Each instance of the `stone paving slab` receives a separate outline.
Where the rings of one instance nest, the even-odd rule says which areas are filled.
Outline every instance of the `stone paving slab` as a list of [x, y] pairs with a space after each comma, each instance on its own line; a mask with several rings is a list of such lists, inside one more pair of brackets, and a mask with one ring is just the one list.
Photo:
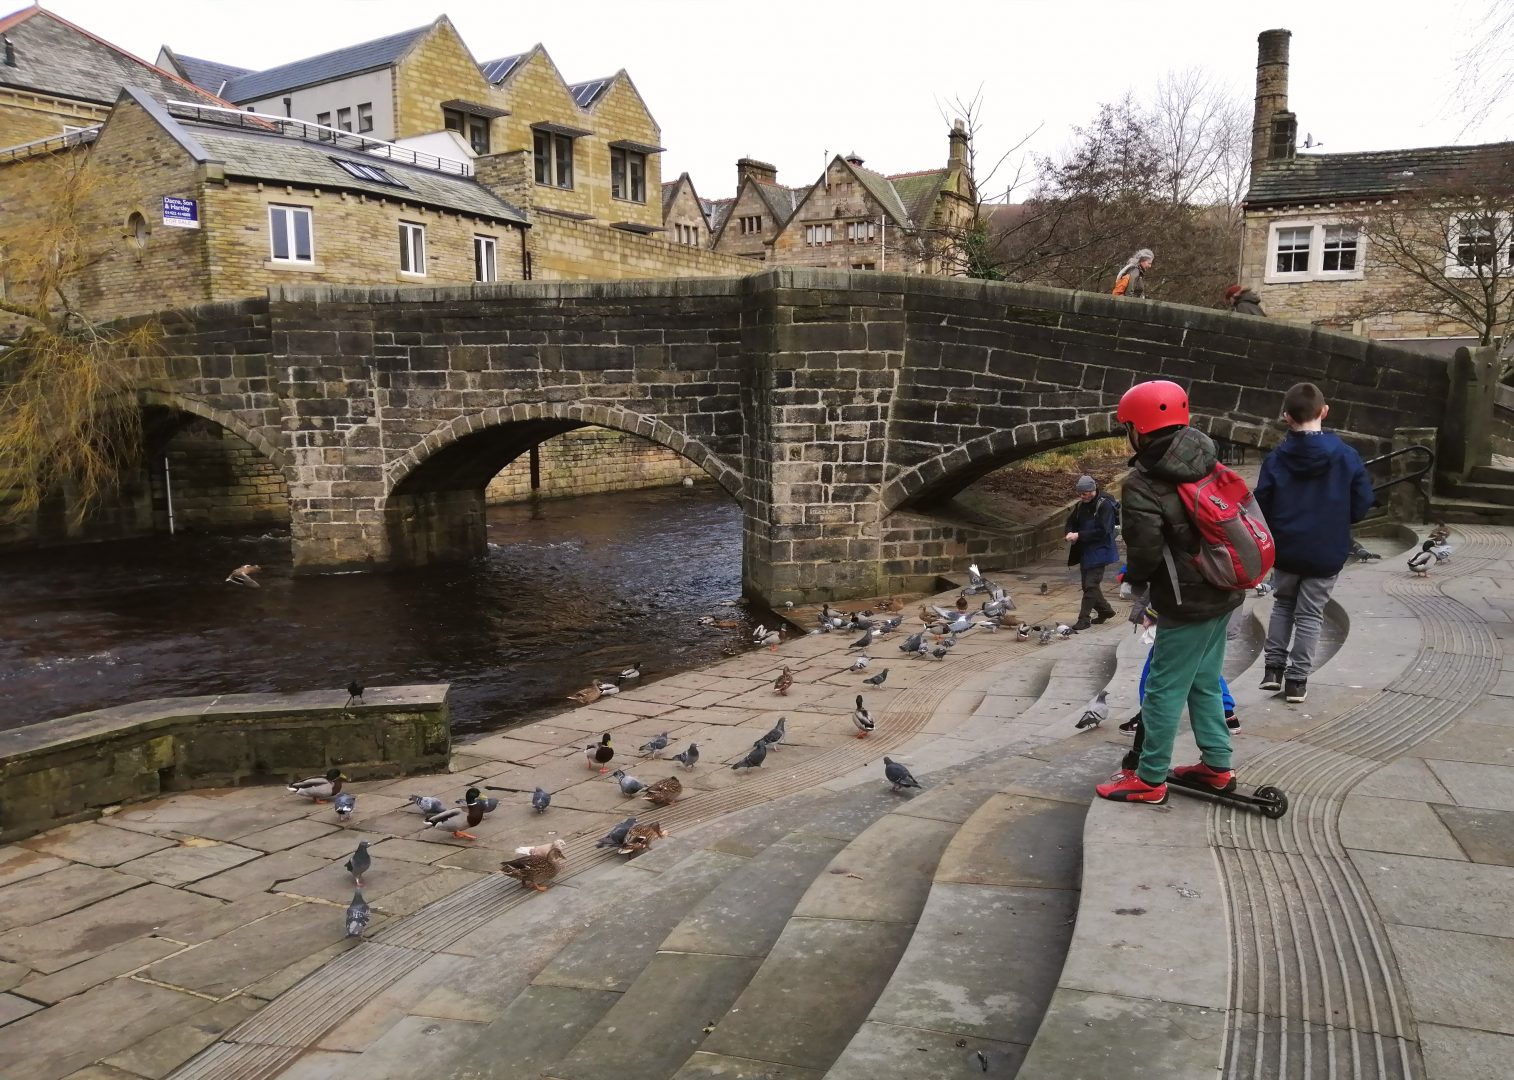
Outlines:
[[1514, 940], [1425, 928], [1389, 924], [1388, 934], [1410, 996], [1413, 1015], [1422, 1022], [1514, 1035], [1514, 984], [1508, 977], [1514, 969]]
[[1432, 808], [1451, 833], [1468, 858], [1475, 862], [1514, 866], [1514, 812], [1436, 805]]
[[258, 850], [227, 843], [205, 841], [200, 843], [189, 842], [161, 850], [121, 865], [121, 872], [133, 874], [164, 885], [177, 886], [202, 879], [260, 857], [262, 853]]
[[1505, 1080], [1509, 1076], [1510, 1062], [1514, 1060], [1514, 1036], [1421, 1023], [1418, 1032], [1427, 1074], [1435, 1080]]
[[1066, 1080], [1213, 1080], [1220, 1072], [1219, 1047], [1224, 1043], [1225, 1011], [1149, 999], [1059, 988], [1019, 1072], [1026, 1079], [1045, 1077]]
[[154, 931], [156, 936], [184, 944], [196, 944], [210, 940], [238, 927], [248, 924], [302, 902], [298, 898], [266, 893], [255, 893], [237, 900], [217, 904], [199, 912], [166, 920]]
[[[84, 864], [71, 864], [0, 888], [0, 930], [44, 922], [55, 917], [140, 886], [144, 882], [142, 878]], [[0, 956], [7, 955], [0, 946]]]
[[328, 834], [340, 827], [335, 822], [322, 822], [302, 817], [261, 831], [246, 834], [238, 838], [237, 843], [240, 847], [256, 849], [265, 853], [286, 850]]
[[1081, 845], [1077, 842], [1087, 809], [1072, 803], [999, 793], [992, 796], [963, 825], [943, 857], [934, 877], [939, 881], [1000, 885], [1022, 885], [1053, 889], [1076, 889], [1081, 861]]
[[182, 944], [154, 937], [133, 939], [49, 975], [28, 979], [17, 987], [17, 992], [35, 1001], [51, 1004], [85, 991], [119, 976], [135, 971], [184, 948]]
[[472, 1047], [448, 1060], [449, 1080], [499, 1080], [502, 1060], [521, 1077], [533, 1077], [560, 1060], [564, 1048], [574, 1045], [604, 1016], [621, 996], [616, 992], [534, 984], [512, 1001], [501, 1017], [475, 1033]]
[[819, 1080], [827, 1074], [823, 1071], [702, 1052], [696, 1054], [673, 1076], [671, 1080]]
[[870, 1020], [863, 1024], [843, 1055], [825, 1074], [827, 1080], [880, 1080], [885, 1077], [932, 1077], [1013, 1076], [1020, 1067], [1026, 1052], [1025, 1046], [927, 1029], [899, 1026]]
[[1364, 881], [1381, 916], [1387, 922], [1505, 938], [1514, 938], [1514, 922], [1509, 919], [1509, 904], [1514, 895], [1514, 867], [1482, 864], [1377, 852], [1352, 852], [1352, 860]]
[[900, 923], [913, 926], [928, 896], [935, 867], [955, 830], [954, 824], [890, 813], [871, 825], [834, 857], [824, 873], [814, 879], [794, 909], [795, 917], [845, 919]]
[[320, 1039], [317, 1045], [321, 1050], [362, 1053], [412, 1011], [411, 1006], [436, 988], [455, 983], [462, 994], [469, 993], [470, 980], [464, 976], [471, 964], [467, 957], [437, 953], [369, 1001]]
[[1514, 767], [1452, 761], [1426, 760], [1430, 770], [1451, 794], [1451, 801], [1465, 807], [1510, 811], [1514, 811]]
[[89, 958], [105, 949], [148, 934], [175, 919], [204, 912], [214, 907], [214, 900], [151, 882], [48, 921], [0, 934], [0, 958], [23, 962], [42, 972], [51, 973]]
[[264, 893], [319, 870], [327, 864], [326, 860], [286, 850], [270, 854], [219, 874], [188, 884], [185, 888], [193, 892], [225, 900], [239, 900], [257, 894]]
[[0, 888], [70, 865], [67, 860], [49, 855], [21, 846], [0, 846]]
[[260, 922], [241, 927], [213, 940], [148, 967], [144, 974], [156, 981], [220, 999], [254, 983], [298, 959], [345, 939], [345, 908], [318, 904], [301, 904], [269, 916]]
[[1467, 856], [1451, 831], [1428, 803], [1353, 795], [1344, 800], [1338, 820], [1340, 843], [1348, 849], [1422, 856], [1438, 859], [1465, 860]]
[[244, 997], [236, 997], [215, 1005], [185, 1021], [165, 1027], [130, 1047], [106, 1059], [104, 1064], [150, 1080], [159, 1080], [256, 1011], [263, 1003]]
[[75, 862], [101, 867], [115, 867], [155, 851], [175, 846], [173, 840], [116, 828], [107, 823], [87, 822], [55, 829], [23, 842], [21, 846]]
[[44, 1007], [42, 1003], [25, 998], [9, 993], [0, 993], [0, 1028], [22, 1018]]

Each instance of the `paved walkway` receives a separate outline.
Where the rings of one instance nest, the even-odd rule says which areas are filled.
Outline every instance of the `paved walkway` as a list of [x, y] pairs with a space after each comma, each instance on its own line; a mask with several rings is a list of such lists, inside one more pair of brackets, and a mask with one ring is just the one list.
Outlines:
[[[858, 742], [847, 719], [862, 676], [846, 672], [848, 635], [801, 638], [458, 747], [450, 775], [361, 785], [352, 823], [276, 789], [183, 794], [0, 849], [0, 1077], [12, 1078], [550, 1076], [561, 1080], [941, 1076], [1023, 1076], [1506, 1077], [1514, 1045], [1509, 979], [1514, 953], [1504, 913], [1514, 876], [1514, 773], [1503, 640], [1514, 635], [1511, 531], [1462, 528], [1454, 560], [1426, 582], [1409, 581], [1398, 559], [1352, 569], [1337, 592], [1351, 624], [1340, 652], [1313, 680], [1308, 705], [1289, 708], [1240, 679], [1246, 776], [1282, 784], [1294, 809], [1279, 823], [1177, 797], [1164, 809], [1089, 806], [1089, 784], [1110, 770], [1123, 740], [1112, 727], [1074, 735], [1070, 722], [1092, 691], [1109, 685], [1117, 717], [1131, 710], [1141, 649], [1120, 623], [1042, 648], [1003, 634], [967, 637], [943, 663], [901, 660], [892, 639], [868, 650], [891, 674], [867, 699], [880, 731]], [[678, 806], [653, 812], [586, 768], [580, 749], [604, 730], [643, 781], [674, 773], [672, 763], [636, 761], [635, 747], [660, 731], [703, 752]], [[405, 802], [411, 792], [454, 798], [470, 785], [507, 789], [474, 843], [431, 834]], [[492, 871], [518, 843], [565, 840], [568, 868], [551, 892], [537, 897]], [[366, 941], [344, 939], [341, 915], [352, 889], [341, 864], [360, 838], [374, 845], [367, 891], [376, 916]], [[1077, 592], [1061, 566], [1004, 575], [1031, 621], [1067, 606]], [[662, 821], [674, 836], [633, 861], [595, 849], [592, 842], [625, 813]], [[724, 769], [783, 714], [791, 740], [754, 774]], [[1250, 601], [1232, 651], [1232, 672], [1253, 663], [1266, 602]], [[883, 753], [907, 761], [928, 786], [913, 797], [892, 794], [878, 776]], [[554, 791], [552, 809], [537, 818], [524, 795], [536, 784]], [[796, 669], [787, 701], [770, 688], [781, 664]]]

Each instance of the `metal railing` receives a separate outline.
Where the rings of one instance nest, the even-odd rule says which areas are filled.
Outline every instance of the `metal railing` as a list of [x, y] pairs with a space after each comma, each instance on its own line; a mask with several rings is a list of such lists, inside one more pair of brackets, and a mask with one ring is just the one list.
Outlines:
[[[1391, 477], [1381, 483], [1374, 484], [1374, 493], [1380, 496], [1383, 491], [1397, 484], [1412, 483], [1428, 507], [1431, 496], [1423, 484], [1423, 478], [1433, 472], [1436, 456], [1434, 451], [1430, 447], [1418, 444], [1399, 448], [1363, 462], [1368, 469], [1374, 466], [1406, 455], [1418, 453], [1424, 455], [1424, 461], [1420, 467], [1403, 475]], [[1380, 499], [1376, 506], [1382, 506]]]
[[295, 138], [413, 165], [431, 170], [467, 177], [473, 174], [471, 163], [420, 152], [388, 142], [298, 119], [169, 99], [167, 105], [172, 116]]
[[32, 141], [7, 148], [0, 148], [0, 161], [17, 160], [31, 156], [55, 152], [73, 146], [91, 142], [98, 136], [100, 128], [99, 124], [86, 127], [60, 135]]

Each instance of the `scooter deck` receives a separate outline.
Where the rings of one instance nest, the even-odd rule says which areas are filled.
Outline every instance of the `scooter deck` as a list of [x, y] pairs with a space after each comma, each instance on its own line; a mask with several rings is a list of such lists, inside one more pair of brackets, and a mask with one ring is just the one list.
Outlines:
[[1281, 818], [1288, 810], [1288, 797], [1278, 788], [1268, 785], [1257, 788], [1251, 794], [1233, 788], [1227, 791], [1217, 790], [1206, 784], [1186, 780], [1170, 774], [1167, 781], [1169, 789], [1197, 795], [1215, 801], [1254, 810], [1271, 819]]

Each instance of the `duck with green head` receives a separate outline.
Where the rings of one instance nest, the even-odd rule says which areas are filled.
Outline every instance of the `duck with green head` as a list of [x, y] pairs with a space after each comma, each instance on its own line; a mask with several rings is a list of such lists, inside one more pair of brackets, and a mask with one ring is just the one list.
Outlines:
[[487, 810], [486, 804], [481, 798], [481, 791], [476, 788], [469, 788], [465, 794], [465, 801], [463, 805], [456, 805], [426, 818], [427, 827], [440, 828], [450, 830], [455, 838], [470, 839], [478, 838], [465, 830], [479, 826]]
[[326, 802], [341, 792], [343, 782], [351, 779], [336, 768], [331, 768], [322, 776], [312, 777], [289, 784], [286, 790], [310, 798], [319, 803]]

